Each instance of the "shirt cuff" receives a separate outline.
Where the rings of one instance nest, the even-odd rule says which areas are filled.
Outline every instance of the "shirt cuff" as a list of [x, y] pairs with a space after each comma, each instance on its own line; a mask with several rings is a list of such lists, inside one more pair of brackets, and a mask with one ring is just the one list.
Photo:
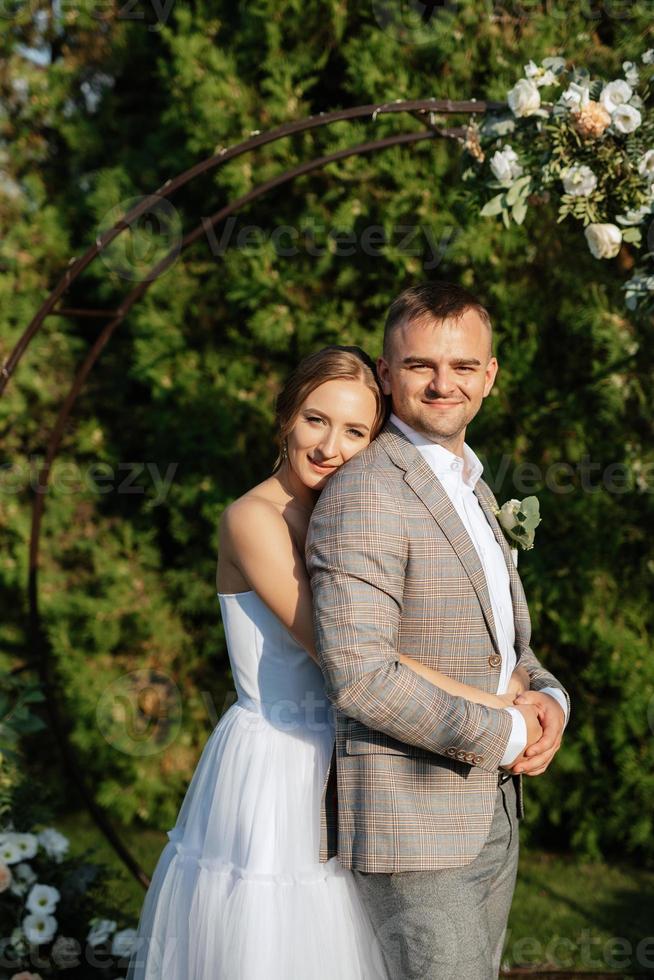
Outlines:
[[510, 765], [518, 755], [524, 751], [527, 745], [527, 729], [526, 722], [521, 712], [516, 707], [509, 707], [502, 709], [507, 711], [511, 714], [512, 722], [512, 728], [506, 748], [499, 765], [502, 766]]
[[568, 705], [564, 694], [560, 689], [551, 687], [543, 687], [539, 693], [545, 693], [555, 698], [562, 708], [565, 718], [564, 729], [568, 721]]

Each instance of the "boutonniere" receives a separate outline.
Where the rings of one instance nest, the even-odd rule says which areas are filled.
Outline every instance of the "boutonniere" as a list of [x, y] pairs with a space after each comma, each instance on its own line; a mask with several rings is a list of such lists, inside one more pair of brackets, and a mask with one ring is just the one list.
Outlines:
[[512, 499], [504, 503], [501, 508], [494, 509], [495, 515], [510, 545], [514, 563], [517, 567], [517, 545], [524, 550], [531, 550], [534, 545], [535, 528], [541, 523], [538, 497], [530, 496], [522, 500]]

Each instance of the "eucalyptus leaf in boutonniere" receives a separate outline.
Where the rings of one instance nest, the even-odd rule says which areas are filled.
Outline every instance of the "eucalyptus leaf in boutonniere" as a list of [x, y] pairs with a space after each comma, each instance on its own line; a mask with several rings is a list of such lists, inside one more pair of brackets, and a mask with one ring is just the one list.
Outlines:
[[522, 500], [512, 499], [504, 503], [501, 508], [495, 509], [494, 513], [511, 547], [514, 562], [517, 566], [517, 544], [524, 550], [532, 550], [534, 543], [535, 530], [541, 521], [538, 497], [530, 496]]

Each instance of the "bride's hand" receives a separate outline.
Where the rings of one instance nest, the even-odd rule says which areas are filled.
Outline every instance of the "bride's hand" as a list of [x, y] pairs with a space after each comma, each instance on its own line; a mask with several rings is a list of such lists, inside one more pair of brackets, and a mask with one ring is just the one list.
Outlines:
[[509, 692], [499, 695], [479, 690], [474, 692], [468, 699], [491, 708], [499, 708], [514, 707], [514, 700], [517, 695]]
[[516, 695], [510, 692], [500, 695], [483, 692], [479, 699], [479, 703], [485, 704], [488, 707], [495, 708], [518, 707], [514, 703]]
[[508, 683], [507, 695], [511, 695], [511, 699], [510, 704], [512, 704], [516, 696], [530, 689], [530, 679], [526, 670], [518, 665], [515, 668]]

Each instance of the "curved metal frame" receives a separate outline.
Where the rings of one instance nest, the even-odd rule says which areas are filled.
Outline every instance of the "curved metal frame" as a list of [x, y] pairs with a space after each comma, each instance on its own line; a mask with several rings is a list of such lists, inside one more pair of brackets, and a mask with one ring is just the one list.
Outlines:
[[[106, 232], [78, 259], [72, 263], [35, 315], [0, 370], [0, 397], [26, 350], [49, 315], [109, 318], [78, 370], [60, 411], [46, 448], [44, 464], [39, 472], [33, 503], [29, 553], [28, 597], [29, 605], [29, 632], [40, 680], [49, 696], [46, 701], [52, 727], [62, 752], [65, 770], [77, 787], [84, 803], [99, 828], [131, 873], [146, 889], [151, 881], [116, 833], [88, 787], [67, 735], [57, 701], [56, 678], [49, 655], [49, 644], [39, 616], [38, 571], [40, 537], [46, 490], [52, 463], [58, 451], [68, 417], [92, 368], [116, 329], [154, 281], [173, 264], [179, 254], [209, 230], [243, 207], [273, 189], [338, 160], [435, 137], [453, 138], [464, 143], [468, 127], [443, 128], [435, 124], [434, 116], [438, 114], [475, 114], [504, 109], [505, 103], [472, 100], [462, 101], [432, 99], [400, 100], [381, 105], [372, 104], [320, 114], [286, 124], [264, 133], [254, 132], [249, 138], [202, 161], [163, 185], [159, 190], [143, 199]], [[153, 267], [143, 281], [131, 290], [116, 310], [89, 310], [57, 307], [57, 303], [71, 285], [108, 245], [152, 206], [199, 176], [221, 167], [231, 159], [288, 136], [329, 125], [335, 122], [379, 115], [388, 113], [408, 113], [427, 125], [426, 129], [397, 134], [345, 148], [298, 165], [255, 187], [216, 212], [191, 231]]]

